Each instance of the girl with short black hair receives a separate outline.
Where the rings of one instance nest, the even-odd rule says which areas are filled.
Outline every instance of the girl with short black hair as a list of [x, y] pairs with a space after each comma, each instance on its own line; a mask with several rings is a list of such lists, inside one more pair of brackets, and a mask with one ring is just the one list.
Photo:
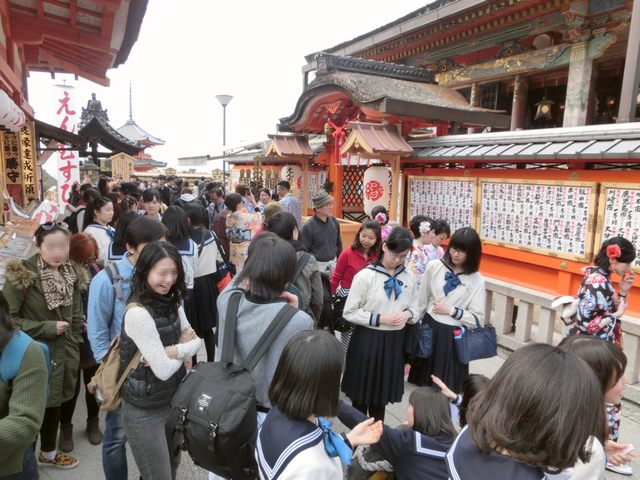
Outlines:
[[416, 385], [432, 385], [431, 375], [437, 375], [453, 392], [460, 392], [464, 380], [469, 374], [469, 365], [460, 363], [454, 349], [454, 331], [464, 325], [472, 328], [476, 328], [476, 319], [482, 324], [484, 320], [485, 310], [485, 280], [478, 271], [482, 252], [481, 241], [475, 230], [467, 226], [456, 231], [452, 237], [447, 251], [441, 260], [430, 262], [425, 271], [419, 293], [421, 311], [423, 315], [422, 321], [427, 323], [433, 330], [433, 352], [428, 359], [414, 359], [407, 381]]
[[447, 463], [451, 478], [462, 480], [479, 479], [502, 479], [537, 480], [550, 478], [546, 474], [558, 474], [572, 467], [578, 460], [589, 461], [591, 453], [586, 447], [588, 439], [593, 436], [603, 441], [605, 420], [599, 383], [589, 366], [582, 360], [555, 347], [538, 343], [522, 347], [512, 353], [485, 388], [481, 390], [470, 405], [467, 417], [468, 425], [461, 431], [447, 455]]
[[151, 479], [174, 480], [180, 459], [179, 452], [170, 452], [165, 430], [171, 400], [186, 372], [191, 366], [191, 357], [197, 354], [202, 343], [191, 328], [180, 303], [186, 292], [185, 276], [179, 251], [172, 244], [162, 241], [154, 241], [144, 247], [137, 262], [132, 281], [132, 291], [124, 317], [121, 334], [121, 372], [125, 369], [138, 351], [144, 360], [131, 370], [122, 387], [122, 407], [124, 428], [135, 460], [142, 477]]
[[296, 478], [306, 478], [334, 480], [343, 478], [342, 462], [350, 465], [353, 446], [377, 442], [382, 432], [382, 424], [367, 418], [345, 435], [339, 436], [331, 431], [331, 423], [324, 418], [338, 414], [340, 381], [343, 365], [343, 354], [339, 341], [329, 333], [318, 329], [296, 333], [287, 343], [278, 362], [269, 390], [269, 397], [272, 407], [259, 430], [256, 452], [261, 479]]
[[[452, 421], [447, 399], [435, 387], [420, 387], [413, 390], [408, 398], [407, 421], [395, 429], [385, 425], [380, 442], [372, 446], [369, 451], [357, 452], [358, 459], [362, 458], [361, 467], [371, 468], [371, 458], [381, 458], [388, 462], [399, 479], [416, 480], [422, 479], [445, 480], [449, 479], [445, 461], [445, 457], [457, 434]], [[367, 418], [360, 412], [342, 402], [338, 419], [350, 428]]]
[[[167, 228], [168, 232], [166, 239], [176, 247], [181, 256], [185, 275], [185, 282], [188, 293], [187, 294], [187, 299], [194, 285], [194, 277], [197, 266], [197, 245], [190, 237], [189, 225], [186, 213], [183, 208], [176, 206], [170, 206], [165, 212], [162, 218], [161, 223]], [[187, 316], [189, 316], [189, 307], [187, 304], [186, 308]]]
[[404, 390], [404, 325], [417, 323], [419, 312], [414, 276], [404, 268], [404, 262], [412, 247], [412, 236], [406, 228], [396, 226], [382, 245], [382, 252], [376, 264], [369, 265], [355, 275], [343, 311], [343, 318], [355, 325], [346, 356], [346, 366], [341, 389], [351, 399], [353, 406], [365, 414], [383, 421], [386, 404], [401, 401]]
[[163, 203], [161, 195], [159, 191], [154, 189], [148, 189], [143, 192], [142, 196], [142, 200], [144, 204], [145, 210], [145, 215], [151, 218], [156, 220], [161, 221], [162, 219], [161, 211]]

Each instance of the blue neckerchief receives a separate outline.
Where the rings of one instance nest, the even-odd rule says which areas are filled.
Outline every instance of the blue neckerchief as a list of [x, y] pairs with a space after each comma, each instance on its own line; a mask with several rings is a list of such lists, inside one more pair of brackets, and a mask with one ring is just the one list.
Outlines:
[[108, 226], [106, 227], [98, 223], [92, 223], [90, 226], [96, 227], [105, 230], [105, 231], [111, 240], [112, 242], [115, 238], [115, 231], [112, 227]]
[[395, 294], [395, 300], [399, 297], [402, 292], [402, 287], [404, 284], [398, 277], [405, 269], [404, 265], [397, 267], [395, 271], [393, 276], [389, 274], [387, 270], [383, 266], [379, 264], [373, 264], [366, 267], [377, 272], [382, 273], [388, 277], [384, 284], [384, 289], [386, 294], [389, 299], [392, 299], [392, 294], [396, 293]]
[[445, 295], [447, 295], [457, 287], [461, 284], [459, 277], [450, 271], [445, 272], [445, 284], [443, 288]]
[[331, 430], [332, 423], [324, 418], [318, 416], [318, 425], [321, 429], [323, 433], [324, 446], [327, 453], [330, 457], [339, 457], [343, 464], [348, 466], [351, 465], [352, 453], [352, 449], [350, 448], [342, 437]]

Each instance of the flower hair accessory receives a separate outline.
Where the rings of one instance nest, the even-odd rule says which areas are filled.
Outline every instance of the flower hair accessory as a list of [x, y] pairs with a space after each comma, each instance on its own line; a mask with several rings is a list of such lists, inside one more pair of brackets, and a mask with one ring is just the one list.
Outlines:
[[419, 231], [421, 235], [425, 235], [430, 231], [432, 230], [431, 223], [428, 221], [422, 221], [419, 225]]
[[606, 250], [606, 254], [609, 259], [616, 259], [620, 257], [621, 255], [621, 250], [619, 246], [615, 244], [612, 244], [607, 246]]
[[384, 225], [387, 223], [388, 219], [386, 214], [382, 212], [381, 212], [377, 214], [376, 213], [375, 219], [380, 225]]

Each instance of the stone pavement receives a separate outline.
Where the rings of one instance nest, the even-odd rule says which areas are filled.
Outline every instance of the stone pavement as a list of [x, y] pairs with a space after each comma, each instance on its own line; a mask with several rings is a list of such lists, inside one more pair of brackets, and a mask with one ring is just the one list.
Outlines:
[[[60, 470], [49, 467], [40, 468], [40, 479], [71, 480], [98, 480], [104, 478], [101, 460], [101, 446], [91, 446], [84, 431], [86, 415], [86, 408], [82, 394], [78, 400], [74, 418], [74, 435], [75, 449], [72, 454], [79, 458], [80, 464], [74, 470]], [[406, 411], [409, 394], [414, 387], [407, 383], [402, 403], [392, 404], [387, 407], [386, 423], [391, 426], [396, 426], [406, 421]], [[187, 454], [183, 453], [177, 479], [184, 480], [203, 480], [207, 478], [206, 472], [194, 465]], [[621, 426], [621, 441], [633, 443], [640, 451], [640, 424], [624, 417]], [[471, 373], [479, 373], [491, 377], [504, 361], [501, 357], [471, 363]], [[634, 477], [627, 477], [607, 472], [607, 480], [621, 480], [625, 478], [640, 478], [640, 458], [636, 457], [633, 463]], [[139, 478], [138, 472], [129, 448], [128, 450], [129, 479], [135, 480]], [[335, 419], [337, 430], [344, 428]], [[101, 425], [104, 426], [104, 414], [101, 414]], [[201, 352], [202, 359], [206, 358]]]

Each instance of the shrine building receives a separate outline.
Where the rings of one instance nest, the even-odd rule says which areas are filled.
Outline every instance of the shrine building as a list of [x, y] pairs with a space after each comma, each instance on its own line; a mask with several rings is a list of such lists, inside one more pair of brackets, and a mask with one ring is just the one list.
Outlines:
[[124, 1], [120, 0], [105, 1], [93, 0], [65, 2], [49, 0], [26, 1], [22, 0], [0, 0], [0, 185], [4, 209], [8, 198], [22, 205], [42, 197], [40, 190], [40, 163], [42, 155], [50, 155], [52, 151], [75, 151], [85, 157], [97, 152], [97, 143], [106, 146], [111, 153], [122, 152], [135, 155], [143, 149], [120, 134], [94, 115], [77, 133], [37, 120], [28, 99], [27, 82], [30, 72], [40, 71], [49, 72], [53, 78], [56, 73], [73, 74], [108, 87], [107, 71], [124, 63], [137, 39], [147, 5], [147, 0]]

